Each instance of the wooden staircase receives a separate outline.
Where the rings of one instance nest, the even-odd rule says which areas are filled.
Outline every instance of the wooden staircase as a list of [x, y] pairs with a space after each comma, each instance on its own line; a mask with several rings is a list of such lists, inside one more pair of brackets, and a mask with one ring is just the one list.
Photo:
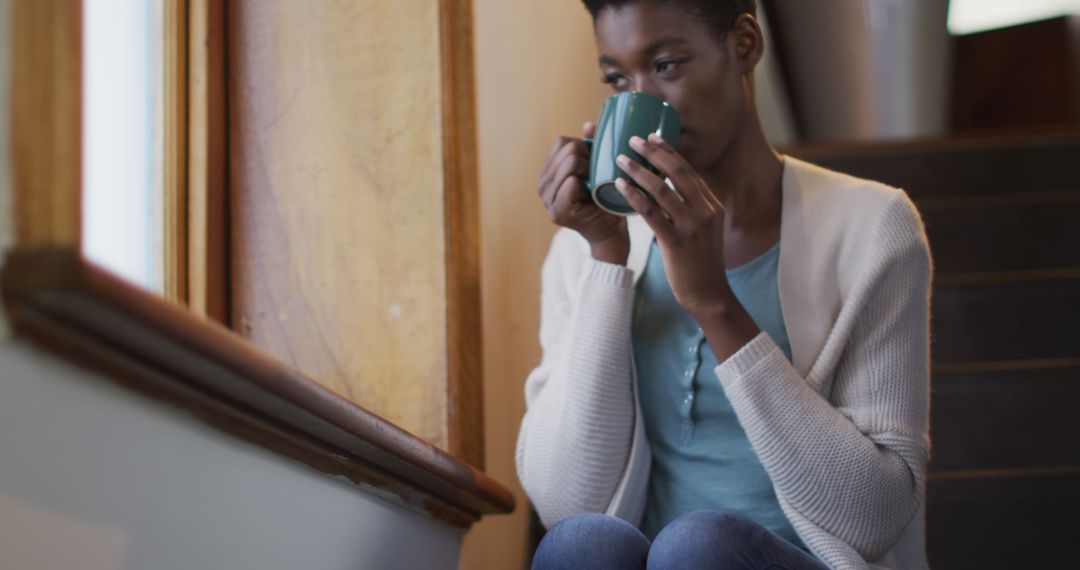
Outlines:
[[1080, 568], [1080, 551], [1073, 542], [1080, 530], [1080, 360], [1080, 132], [1071, 133], [881, 145], [796, 149], [791, 154], [827, 167], [904, 188], [918, 206], [925, 220], [935, 264], [932, 316], [932, 457], [928, 486], [928, 544], [931, 567], [937, 570], [959, 569]]

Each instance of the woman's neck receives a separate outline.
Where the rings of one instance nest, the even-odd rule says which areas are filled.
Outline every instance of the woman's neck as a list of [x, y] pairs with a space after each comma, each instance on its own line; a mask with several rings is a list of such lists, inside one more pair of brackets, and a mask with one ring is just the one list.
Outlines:
[[728, 227], [737, 228], [741, 226], [762, 224], [762, 217], [779, 219], [781, 194], [781, 180], [783, 167], [782, 156], [773, 149], [766, 138], [755, 114], [747, 118], [743, 129], [736, 133], [733, 143], [713, 166], [700, 172], [701, 176], [725, 207]]

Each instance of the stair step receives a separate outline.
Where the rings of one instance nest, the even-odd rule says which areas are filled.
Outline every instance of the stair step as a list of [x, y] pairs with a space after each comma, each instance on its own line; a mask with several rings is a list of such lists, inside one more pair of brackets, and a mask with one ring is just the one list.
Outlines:
[[1060, 192], [1033, 196], [1041, 199], [1033, 200], [1025, 195], [1007, 195], [1005, 200], [973, 199], [926, 200], [917, 204], [925, 221], [937, 274], [1029, 270], [1080, 266], [1080, 239], [1080, 192]]
[[1080, 568], [1080, 550], [1071, 546], [1076, 538], [1076, 513], [1080, 507], [1080, 466], [1071, 470], [997, 476], [993, 474], [932, 478], [927, 483], [927, 539], [930, 566], [936, 570], [979, 568], [985, 570], [1032, 568]]
[[964, 140], [948, 140], [862, 145], [829, 145], [792, 149], [793, 155], [828, 168], [902, 188], [917, 201], [925, 197], [947, 197], [1053, 191], [1080, 190], [1080, 133], [1023, 137], [979, 138]]
[[1080, 401], [1080, 357], [1043, 367], [1037, 362], [1027, 369], [1020, 363], [988, 364], [968, 371], [946, 372], [935, 370], [932, 387], [931, 424], [932, 447], [931, 471], [955, 471], [997, 468], [1021, 468], [1027, 466], [1059, 466], [1080, 465], [1080, 439], [1071, 436], [1080, 433], [1080, 414], [1076, 414], [1076, 403]]
[[1063, 358], [1080, 356], [1080, 344], [1077, 340], [1077, 327], [1080, 322], [1080, 279], [1071, 276], [1073, 269], [1049, 274], [1035, 274], [1031, 280], [1012, 275], [1010, 279], [995, 280], [986, 276], [980, 280], [942, 279], [934, 284], [932, 325], [933, 355], [935, 364], [988, 361]]

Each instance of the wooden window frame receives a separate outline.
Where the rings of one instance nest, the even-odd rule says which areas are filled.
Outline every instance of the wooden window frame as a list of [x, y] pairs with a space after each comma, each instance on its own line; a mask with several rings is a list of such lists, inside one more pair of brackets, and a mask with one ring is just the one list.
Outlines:
[[190, 41], [188, 25], [189, 0], [161, 0], [163, 33], [162, 60], [162, 101], [160, 121], [163, 126], [163, 247], [163, 295], [168, 300], [187, 306], [189, 299], [188, 264], [188, 230], [189, 206], [187, 198], [189, 192], [188, 177], [188, 137], [189, 133], [188, 110], [188, 56], [189, 46], [198, 43]]
[[[171, 174], [171, 256], [182, 261], [171, 276], [170, 299], [191, 304], [193, 311], [122, 281], [85, 259], [80, 248], [81, 106], [81, 4], [64, 0], [14, 0], [12, 7], [12, 104], [13, 194], [16, 242], [3, 264], [0, 283], [4, 306], [16, 334], [89, 368], [126, 387], [185, 409], [210, 425], [372, 491], [407, 508], [466, 529], [483, 514], [511, 512], [515, 501], [510, 491], [484, 473], [334, 393], [263, 352], [215, 321], [225, 316], [223, 251], [210, 247], [223, 232], [226, 187], [223, 60], [214, 45], [224, 46], [224, 0], [167, 0], [168, 8], [183, 16], [172, 29], [178, 46], [167, 58], [174, 82], [166, 87], [169, 101], [191, 101], [166, 119], [166, 135], [173, 149], [166, 168]], [[442, 70], [449, 86], [443, 119], [449, 136], [467, 140], [447, 153], [445, 164], [452, 187], [475, 186], [475, 163], [454, 155], [474, 148], [471, 107], [457, 104], [471, 93], [470, 2], [463, 0], [440, 1], [447, 62]], [[477, 269], [475, 203], [455, 202], [448, 210], [448, 237], [466, 245], [452, 250], [449, 281], [468, 290], [459, 297], [478, 304], [479, 292], [452, 278]], [[451, 325], [468, 332], [479, 325], [463, 306], [450, 316]], [[467, 355], [450, 372], [459, 376], [479, 367], [478, 359]], [[475, 201], [475, 191], [463, 193]]]

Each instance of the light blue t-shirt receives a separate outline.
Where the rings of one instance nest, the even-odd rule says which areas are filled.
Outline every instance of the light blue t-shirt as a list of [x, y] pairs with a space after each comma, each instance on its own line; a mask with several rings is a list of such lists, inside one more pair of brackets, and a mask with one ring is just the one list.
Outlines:
[[[667, 279], [658, 245], [654, 242], [637, 291], [633, 324], [633, 344], [645, 430], [652, 452], [652, 466], [642, 531], [652, 539], [666, 524], [681, 515], [701, 509], [722, 509], [744, 515], [806, 550], [781, 509], [768, 474], [755, 453], [714, 371], [718, 361], [695, 320], [676, 301]], [[779, 302], [778, 281], [779, 243], [761, 256], [726, 273], [734, 294], [761, 330], [768, 333], [790, 360], [791, 352]]]

